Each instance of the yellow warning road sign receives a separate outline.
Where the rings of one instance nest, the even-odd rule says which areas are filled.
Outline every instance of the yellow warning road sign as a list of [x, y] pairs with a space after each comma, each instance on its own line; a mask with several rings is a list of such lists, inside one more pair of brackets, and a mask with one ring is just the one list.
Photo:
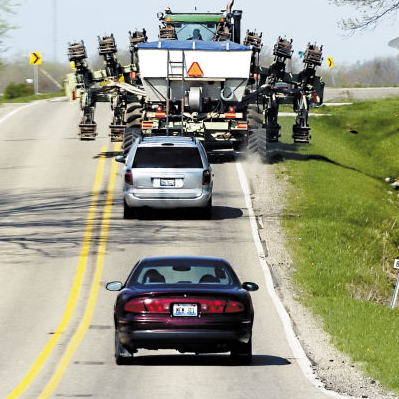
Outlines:
[[333, 58], [331, 57], [327, 57], [327, 63], [329, 68], [333, 68], [334, 66]]
[[35, 52], [30, 54], [30, 64], [33, 65], [40, 65], [42, 64], [41, 53], [39, 52]]

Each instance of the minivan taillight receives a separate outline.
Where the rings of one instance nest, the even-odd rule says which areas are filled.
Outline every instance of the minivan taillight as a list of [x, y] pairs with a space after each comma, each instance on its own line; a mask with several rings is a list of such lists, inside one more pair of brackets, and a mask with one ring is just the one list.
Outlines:
[[204, 170], [203, 172], [202, 185], [209, 185], [211, 181], [211, 172], [208, 170]]
[[127, 170], [125, 173], [125, 183], [129, 185], [133, 185], [133, 175], [131, 170]]

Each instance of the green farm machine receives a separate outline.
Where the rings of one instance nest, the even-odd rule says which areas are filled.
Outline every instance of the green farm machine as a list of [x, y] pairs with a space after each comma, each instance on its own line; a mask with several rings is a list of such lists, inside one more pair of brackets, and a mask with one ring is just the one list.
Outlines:
[[80, 139], [85, 140], [95, 139], [97, 133], [94, 118], [95, 104], [99, 101], [109, 101], [113, 112], [113, 119], [110, 125], [110, 141], [122, 141], [125, 155], [135, 139], [141, 135], [188, 135], [195, 136], [202, 140], [206, 148], [220, 148], [230, 146], [237, 150], [257, 151], [265, 158], [268, 142], [277, 142], [281, 131], [278, 122], [279, 104], [292, 104], [296, 117], [292, 132], [294, 143], [308, 143], [310, 138], [308, 115], [310, 104], [318, 105], [322, 104], [324, 84], [316, 74], [316, 70], [322, 61], [322, 47], [309, 43], [303, 55], [303, 69], [298, 73], [287, 72], [287, 62], [292, 56], [292, 41], [279, 37], [273, 49], [274, 60], [269, 67], [261, 66], [259, 62], [263, 36], [254, 31], [247, 31], [243, 39], [241, 33], [242, 10], [232, 10], [234, 0], [221, 13], [174, 13], [168, 8], [157, 16], [160, 21], [158, 40], [148, 42], [146, 31], [129, 32], [131, 63], [126, 66], [121, 66], [116, 57], [117, 49], [113, 35], [99, 38], [99, 53], [104, 59], [104, 69], [97, 71], [90, 70], [87, 64], [86, 50], [83, 42], [69, 44], [69, 61], [74, 62], [76, 83], [73, 89], [74, 96], [80, 97], [82, 116], [80, 124]]

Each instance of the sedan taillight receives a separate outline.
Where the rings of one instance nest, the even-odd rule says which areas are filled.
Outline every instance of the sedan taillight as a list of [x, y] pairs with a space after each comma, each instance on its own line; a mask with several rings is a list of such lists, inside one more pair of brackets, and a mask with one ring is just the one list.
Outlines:
[[225, 308], [225, 313], [237, 313], [243, 311], [244, 311], [244, 305], [241, 303], [237, 301], [228, 301]]
[[205, 299], [200, 301], [201, 311], [203, 313], [223, 313], [223, 312], [225, 308], [226, 302], [225, 300], [215, 299]]
[[163, 298], [159, 298], [161, 299], [146, 299], [144, 300], [144, 304], [146, 308], [149, 313], [169, 313], [170, 311], [170, 307], [172, 300]]
[[140, 313], [146, 312], [146, 310], [144, 306], [144, 303], [142, 299], [134, 299], [127, 302], [124, 307], [125, 311], [129, 312]]
[[204, 170], [203, 172], [202, 185], [209, 185], [211, 181], [211, 172], [208, 170]]
[[240, 302], [236, 301], [214, 298], [137, 298], [127, 302], [124, 307], [125, 311], [136, 313], [170, 313], [173, 304], [176, 303], [180, 304], [185, 303], [195, 303], [199, 305], [200, 311], [203, 314], [226, 313], [236, 313], [244, 311], [245, 309], [244, 305]]
[[133, 175], [131, 170], [126, 170], [125, 175], [125, 183], [129, 185], [133, 185]]

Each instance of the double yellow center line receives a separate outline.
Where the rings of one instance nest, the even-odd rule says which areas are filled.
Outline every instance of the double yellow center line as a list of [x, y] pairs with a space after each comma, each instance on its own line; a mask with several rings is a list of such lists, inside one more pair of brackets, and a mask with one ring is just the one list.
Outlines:
[[[91, 240], [103, 174], [105, 161], [105, 157], [101, 155], [99, 162], [95, 179], [92, 191], [92, 198], [90, 206], [84, 235], [82, 248], [72, 287], [69, 296], [66, 308], [61, 321], [51, 338], [33, 363], [30, 369], [19, 384], [5, 399], [14, 399], [19, 397], [29, 386], [35, 378], [45, 363], [70, 321], [75, 310], [87, 265]], [[71, 339], [52, 377], [39, 397], [41, 399], [48, 398], [60, 382], [63, 375], [72, 357], [88, 328], [93, 314], [98, 293], [102, 274], [112, 206], [112, 202], [116, 176], [117, 166], [116, 162], [112, 162], [111, 174], [108, 189], [107, 197], [104, 209], [95, 271], [85, 313], [81, 321], [77, 330]], [[120, 151], [120, 143], [115, 145], [115, 151]], [[102, 147], [101, 153], [105, 153], [107, 147]]]

